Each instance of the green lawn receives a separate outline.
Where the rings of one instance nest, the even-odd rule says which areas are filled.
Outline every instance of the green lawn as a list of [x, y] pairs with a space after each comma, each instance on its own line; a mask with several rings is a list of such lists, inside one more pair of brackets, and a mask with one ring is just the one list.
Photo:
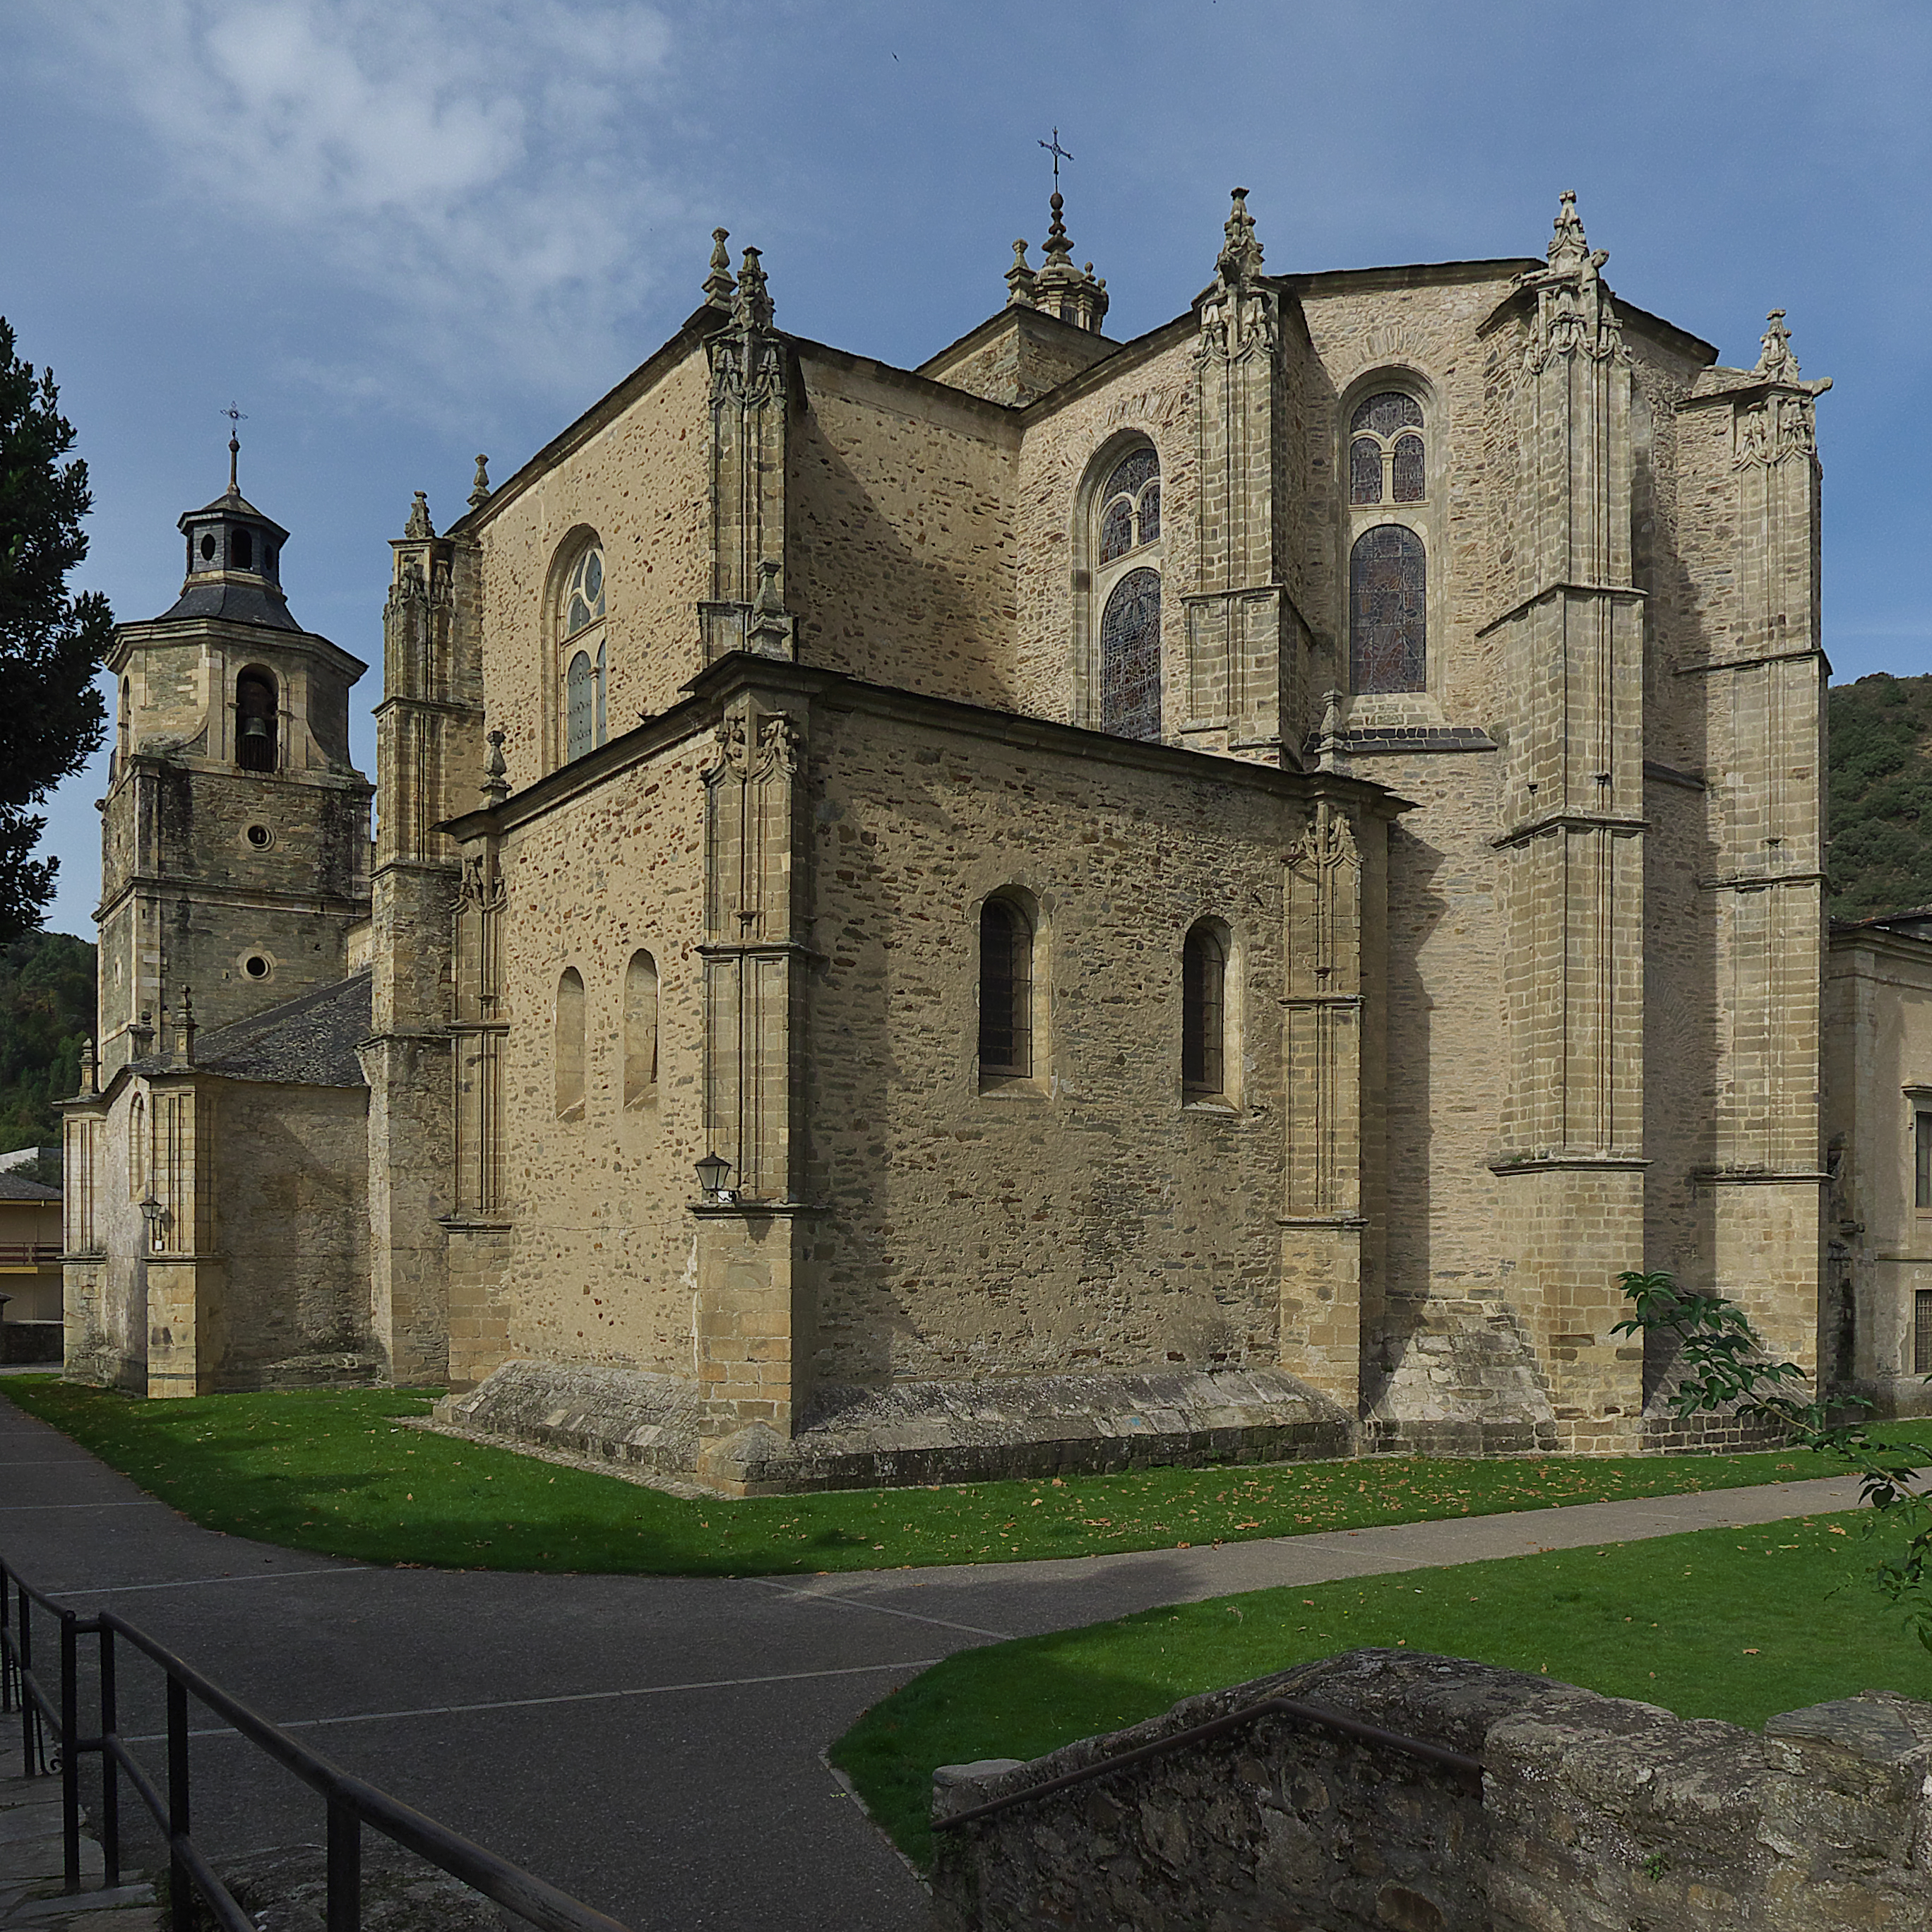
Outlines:
[[38, 1377], [7, 1378], [0, 1388], [199, 1522], [230, 1533], [374, 1562], [519, 1570], [740, 1574], [850, 1570], [1080, 1555], [1190, 1545], [1755, 1484], [1834, 1473], [1809, 1453], [1610, 1460], [1400, 1459], [1221, 1468], [731, 1501], [690, 1501], [619, 1480], [400, 1426], [428, 1412], [430, 1396], [412, 1390], [296, 1392], [151, 1401]]
[[992, 1756], [1025, 1758], [1160, 1714], [1178, 1700], [1363, 1646], [1403, 1647], [1477, 1659], [1755, 1728], [1774, 1713], [1878, 1687], [1932, 1700], [1932, 1656], [1900, 1630], [1898, 1616], [1864, 1574], [1884, 1546], [1856, 1516], [1825, 1516], [1745, 1530], [1718, 1529], [1642, 1542], [1252, 1594], [1152, 1611], [1118, 1622], [964, 1652], [928, 1670], [866, 1714], [830, 1752], [904, 1852], [922, 1866], [932, 1855], [926, 1823], [932, 1768]]

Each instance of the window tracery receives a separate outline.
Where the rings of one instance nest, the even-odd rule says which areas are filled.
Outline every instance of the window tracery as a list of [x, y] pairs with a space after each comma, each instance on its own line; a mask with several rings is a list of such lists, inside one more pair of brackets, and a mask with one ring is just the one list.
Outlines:
[[1367, 398], [1355, 410], [1351, 419], [1349, 454], [1350, 501], [1356, 506], [1421, 502], [1426, 494], [1424, 411], [1415, 398], [1403, 392], [1388, 389]]
[[602, 544], [592, 540], [579, 556], [566, 580], [560, 602], [558, 630], [562, 673], [563, 758], [566, 762], [580, 758], [606, 741], [605, 698], [608, 669], [604, 630], [607, 588]]

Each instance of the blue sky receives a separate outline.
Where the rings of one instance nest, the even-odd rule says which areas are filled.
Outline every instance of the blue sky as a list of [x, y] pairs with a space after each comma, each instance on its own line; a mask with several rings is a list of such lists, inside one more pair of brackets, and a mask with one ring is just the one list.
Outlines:
[[[1272, 269], [1540, 254], [1560, 190], [1572, 188], [1614, 288], [1750, 364], [1769, 307], [1785, 307], [1805, 374], [1835, 380], [1819, 414], [1826, 481], [1826, 637], [1838, 677], [1931, 669], [1932, 464], [1926, 461], [1932, 10], [1922, 0], [1628, 0], [1619, 7], [1510, 0], [1168, 0], [938, 7], [789, 0], [645, 5], [622, 0], [10, 0], [0, 26], [0, 303], [31, 360], [53, 364], [94, 482], [92, 554], [80, 576], [130, 620], [158, 614], [179, 589], [178, 513], [219, 492], [230, 398], [244, 411], [244, 489], [292, 532], [283, 573], [298, 618], [374, 664], [392, 537], [421, 488], [441, 526], [460, 511], [479, 449], [500, 478], [649, 352], [695, 304], [714, 225], [763, 248], [782, 326], [904, 364], [919, 362], [998, 306], [1014, 236], [1040, 242], [1050, 182], [1038, 140], [1059, 127], [1074, 248], [1109, 281], [1108, 333], [1124, 339], [1181, 310], [1210, 274], [1231, 184], [1246, 184]], [[90, 933], [104, 760], [51, 801], [49, 844], [63, 860], [54, 929]]]

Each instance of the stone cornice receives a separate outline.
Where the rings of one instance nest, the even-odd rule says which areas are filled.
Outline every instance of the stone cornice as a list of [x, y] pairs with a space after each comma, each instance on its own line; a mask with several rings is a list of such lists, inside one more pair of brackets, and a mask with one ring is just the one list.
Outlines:
[[1620, 814], [1558, 810], [1520, 822], [1494, 836], [1490, 842], [1498, 850], [1528, 840], [1552, 830], [1579, 831], [1605, 830], [1629, 835], [1641, 834], [1649, 829], [1647, 819]]
[[746, 689], [855, 711], [1039, 754], [1161, 773], [1192, 783], [1226, 784], [1302, 800], [1325, 795], [1353, 800], [1360, 807], [1391, 818], [1414, 806], [1376, 782], [1336, 772], [1300, 772], [1180, 747], [1129, 740], [1052, 721], [868, 683], [840, 673], [737, 651], [718, 659], [688, 683], [684, 701], [585, 756], [545, 776], [496, 806], [454, 817], [431, 828], [464, 842], [502, 832], [544, 814], [637, 762], [690, 742], [710, 728], [729, 699]]
[[1562, 580], [1546, 584], [1483, 625], [1474, 634], [1480, 638], [1521, 616], [1540, 603], [1562, 595], [1624, 597], [1643, 601], [1650, 593], [1636, 586]]
[[316, 658], [346, 675], [352, 684], [368, 672], [370, 665], [321, 634], [301, 630], [249, 624], [223, 617], [190, 616], [173, 620], [154, 619], [116, 624], [113, 642], [104, 660], [106, 668], [117, 675], [128, 668], [134, 647], [143, 646], [180, 646], [206, 642], [235, 646], [247, 652], [276, 652]]

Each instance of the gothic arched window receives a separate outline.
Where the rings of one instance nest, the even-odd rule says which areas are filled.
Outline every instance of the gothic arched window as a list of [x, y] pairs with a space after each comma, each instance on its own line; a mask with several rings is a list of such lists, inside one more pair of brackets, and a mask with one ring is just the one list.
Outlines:
[[248, 670], [240, 674], [236, 684], [236, 762], [242, 769], [271, 772], [278, 768], [277, 698], [274, 680], [264, 670]]
[[1103, 609], [1100, 626], [1102, 730], [1112, 734], [1156, 742], [1161, 737], [1162, 709], [1160, 577], [1157, 570], [1143, 567], [1129, 571], [1114, 585]]
[[1351, 419], [1348, 466], [1351, 502], [1357, 506], [1423, 501], [1426, 493], [1423, 410], [1414, 397], [1399, 391], [1385, 391], [1369, 397], [1355, 410]]
[[579, 556], [565, 581], [559, 610], [560, 660], [563, 700], [563, 756], [566, 761], [580, 757], [605, 742], [606, 644], [604, 630], [607, 592], [602, 544], [593, 540]]
[[656, 1096], [658, 1074], [658, 973], [656, 962], [649, 951], [640, 950], [632, 956], [626, 978], [623, 1038], [625, 1072], [624, 1099], [626, 1107], [636, 1106]]
[[567, 968], [560, 976], [556, 1000], [554, 1042], [556, 1112], [559, 1119], [578, 1120], [584, 1116], [585, 1082], [586, 995], [584, 979], [575, 968]]
[[994, 896], [982, 904], [980, 924], [980, 1004], [978, 1060], [981, 1080], [996, 1082], [1030, 1078], [1033, 1067], [1033, 925], [1024, 908], [1009, 897]]
[[1226, 1056], [1227, 946], [1216, 922], [1204, 920], [1190, 931], [1184, 946], [1181, 1060], [1184, 1096], [1200, 1098], [1222, 1095], [1226, 1090]]
[[1351, 690], [1358, 694], [1414, 692], [1426, 688], [1426, 560], [1423, 541], [1415, 532], [1401, 525], [1383, 524], [1372, 527], [1357, 538], [1350, 554], [1349, 584]]
[[1084, 716], [1107, 733], [1158, 742], [1162, 732], [1161, 575], [1161, 472], [1157, 452], [1144, 442], [1118, 456], [1091, 496], [1088, 552], [1095, 566], [1086, 584], [1088, 622], [1095, 624], [1085, 675], [1090, 679]]

